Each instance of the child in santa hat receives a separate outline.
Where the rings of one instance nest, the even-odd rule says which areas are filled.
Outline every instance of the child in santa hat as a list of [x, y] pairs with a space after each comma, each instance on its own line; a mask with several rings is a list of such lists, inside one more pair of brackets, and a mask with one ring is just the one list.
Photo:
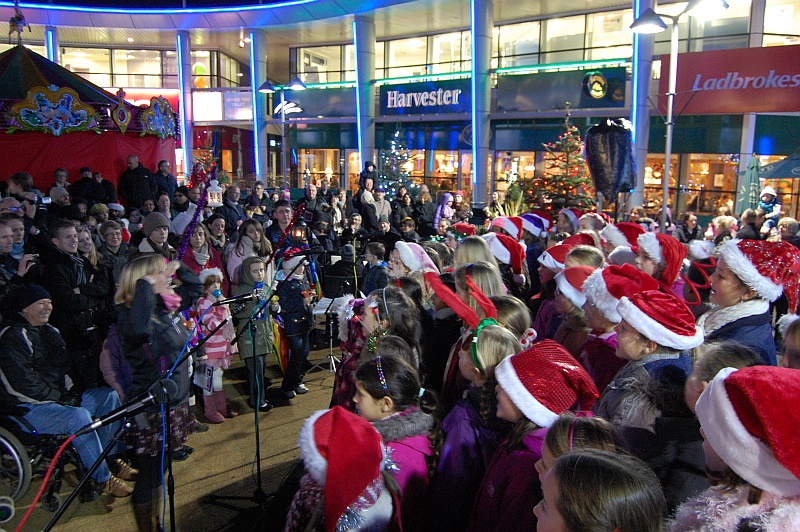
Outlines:
[[612, 422], [622, 433], [629, 451], [643, 459], [654, 458], [661, 450], [661, 443], [676, 435], [661, 434], [660, 423], [675, 412], [686, 415], [682, 392], [686, 379], [691, 371], [692, 357], [690, 350], [702, 344], [704, 339], [702, 330], [694, 325], [694, 318], [686, 304], [673, 293], [652, 290], [621, 298], [617, 308], [621, 321], [616, 327], [617, 337], [617, 356], [627, 361], [605, 390], [595, 408], [596, 413]]
[[318, 411], [308, 418], [301, 429], [298, 444], [307, 473], [302, 478], [289, 510], [285, 530], [291, 532], [322, 530], [326, 532], [364, 530], [386, 530], [395, 522], [392, 488], [394, 484], [387, 470], [393, 466], [391, 460], [387, 455], [380, 435], [368, 421], [340, 407], [335, 407], [329, 410]]
[[629, 263], [622, 266], [611, 265], [601, 270], [594, 271], [586, 280], [582, 289], [585, 299], [583, 309], [586, 319], [587, 326], [591, 331], [581, 349], [578, 359], [591, 375], [598, 389], [602, 393], [618, 371], [628, 362], [616, 356], [617, 338], [615, 327], [622, 319], [617, 310], [620, 299], [647, 290], [657, 290], [659, 285], [653, 278], [645, 274]]
[[202, 319], [199, 325], [202, 333], [208, 335], [224, 322], [222, 329], [218, 331], [207, 339], [203, 345], [206, 359], [197, 362], [199, 367], [208, 366], [212, 371], [211, 388], [203, 388], [203, 395], [206, 418], [212, 423], [222, 423], [225, 417], [233, 418], [238, 414], [228, 408], [222, 383], [223, 371], [229, 367], [234, 351], [231, 341], [235, 335], [232, 323], [230, 321], [230, 312], [227, 305], [212, 306], [222, 295], [221, 288], [224, 275], [219, 268], [203, 269], [198, 276], [199, 280], [204, 284], [204, 294], [196, 303], [195, 310]]
[[537, 461], [541, 459], [542, 443], [548, 427], [556, 421], [559, 415], [577, 405], [584, 410], [591, 407], [599, 395], [590, 377], [580, 365], [561, 345], [548, 339], [524, 351], [506, 358], [498, 364], [495, 373], [497, 380], [497, 417], [515, 424], [509, 436], [497, 449], [489, 465], [477, 497], [469, 531], [532, 530], [531, 508], [539, 502], [539, 480], [537, 475], [531, 473]]
[[713, 487], [682, 504], [667, 528], [673, 532], [750, 530], [761, 531], [787, 531], [800, 529], [800, 457], [797, 444], [797, 428], [800, 418], [795, 409], [785, 407], [798, 402], [800, 386], [800, 373], [793, 369], [764, 366], [755, 366], [736, 370], [732, 368], [722, 369], [707, 386], [697, 401], [696, 410], [702, 428], [706, 465]]
[[502, 275], [504, 284], [511, 294], [523, 300], [527, 300], [530, 296], [529, 290], [530, 282], [525, 259], [526, 253], [524, 246], [513, 238], [501, 233], [486, 233], [482, 237], [488, 244], [489, 248], [497, 262]]
[[800, 270], [800, 250], [788, 243], [732, 239], [719, 247], [719, 257], [716, 270], [709, 278], [711, 286], [710, 302], [716, 307], [698, 318], [698, 325], [703, 328], [708, 339], [727, 339], [741, 342], [759, 353], [767, 364], [776, 366], [776, 348], [773, 336], [770, 303], [785, 294], [789, 302], [790, 313], [794, 313], [797, 306]]
[[683, 297], [683, 281], [678, 278], [683, 266], [683, 262], [688, 253], [687, 248], [673, 237], [667, 234], [647, 232], [637, 238], [638, 248], [637, 267], [644, 272], [656, 279], [665, 288], [672, 291], [679, 297]]
[[531, 310], [534, 317], [533, 328], [537, 331], [539, 340], [553, 339], [555, 332], [560, 325], [561, 319], [557, 311], [555, 299], [556, 286], [555, 276], [565, 268], [567, 256], [572, 246], [564, 244], [559, 244], [545, 250], [538, 259], [539, 266], [538, 271], [542, 290], [531, 298]]
[[557, 291], [555, 299], [558, 311], [562, 321], [553, 338], [557, 342], [566, 348], [576, 359], [580, 354], [581, 349], [590, 331], [588, 327], [583, 309], [586, 299], [582, 291], [583, 284], [596, 268], [591, 266], [568, 267], [556, 276]]
[[574, 208], [564, 208], [559, 211], [556, 227], [557, 232], [563, 232], [571, 234], [577, 233], [580, 219], [584, 212]]

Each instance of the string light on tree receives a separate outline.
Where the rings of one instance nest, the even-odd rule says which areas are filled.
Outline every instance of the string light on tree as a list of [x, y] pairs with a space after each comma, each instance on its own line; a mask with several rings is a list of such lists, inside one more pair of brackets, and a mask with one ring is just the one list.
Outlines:
[[419, 187], [412, 179], [411, 172], [414, 168], [414, 159], [411, 152], [405, 145], [400, 136], [400, 130], [396, 130], [392, 136], [389, 145], [389, 150], [381, 150], [378, 172], [380, 181], [387, 188], [387, 199], [394, 200], [398, 190], [404, 186], [416, 198]]

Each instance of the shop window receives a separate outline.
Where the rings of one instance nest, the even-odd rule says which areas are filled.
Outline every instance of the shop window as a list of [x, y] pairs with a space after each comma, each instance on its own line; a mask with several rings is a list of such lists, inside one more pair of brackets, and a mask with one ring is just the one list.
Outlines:
[[[778, 194], [778, 199], [781, 203], [782, 207], [782, 216], [788, 216], [796, 219], [800, 219], [800, 179], [770, 179], [761, 181], [759, 189], [768, 185], [773, 187]], [[759, 159], [762, 167], [768, 164], [776, 163], [785, 157], [779, 155], [777, 156], [760, 156]]]
[[112, 86], [111, 77], [111, 52], [109, 49], [75, 48], [63, 47], [61, 50], [61, 62], [62, 66], [95, 84], [102, 87], [107, 87]]
[[497, 46], [499, 62], [497, 67], [508, 67], [534, 65], [539, 63], [540, 37], [541, 23], [537, 21], [503, 26], [497, 28]]
[[323, 179], [327, 180], [330, 188], [334, 190], [339, 187], [341, 176], [339, 166], [339, 155], [340, 151], [337, 149], [303, 149], [298, 151], [298, 162], [302, 177], [301, 181], [304, 183], [307, 181], [320, 187]]
[[157, 88], [161, 87], [161, 52], [156, 50], [113, 50], [113, 86], [126, 87], [134, 87]]
[[388, 62], [389, 68], [388, 76], [393, 78], [398, 77], [415, 76], [428, 74], [427, 63], [427, 40], [424, 36], [414, 38], [397, 40], [388, 42]]
[[690, 51], [693, 52], [719, 50], [743, 48], [747, 48], [749, 39], [748, 35], [744, 34], [743, 35], [700, 39], [694, 39], [690, 41]]
[[463, 40], [462, 32], [455, 32], [446, 34], [433, 36], [431, 39], [431, 69], [433, 74], [459, 72], [463, 70], [462, 63], [462, 51], [466, 52], [465, 56], [469, 56], [469, 50], [462, 48]]
[[628, 46], [632, 45], [633, 33], [629, 28], [634, 19], [631, 8], [626, 10], [605, 12], [588, 15], [587, 28], [587, 47], [592, 48], [601, 48], [627, 45]]
[[[44, 46], [35, 45], [31, 44], [23, 44], [24, 47], [35, 52], [44, 57], [46, 57], [47, 52]], [[3, 42], [0, 42], [0, 54], [14, 47], [15, 45]]]
[[[643, 206], [648, 216], [653, 217], [661, 207], [663, 196], [662, 183], [665, 157], [662, 155], [648, 155], [644, 172], [644, 201]], [[677, 170], [678, 164], [678, 156], [673, 154], [670, 172], [669, 201], [671, 206], [672, 205], [678, 180]]]
[[376, 42], [375, 47], [375, 79], [380, 79], [385, 77], [384, 71], [385, 65], [385, 51], [386, 47], [384, 42]]
[[750, 0], [730, 0], [728, 9], [717, 12], [707, 18], [699, 17], [689, 17], [690, 25], [690, 34], [692, 39], [715, 37], [730, 35], [747, 34], [749, 29], [749, 25], [751, 6]]
[[301, 48], [298, 52], [298, 58], [299, 62], [298, 75], [307, 83], [316, 83], [337, 82], [342, 80], [342, 67], [341, 60], [342, 46], [321, 46], [323, 47]]
[[[791, 35], [800, 36], [800, 1], [796, 0], [766, 0], [765, 4], [764, 21], [764, 34]], [[765, 35], [765, 42], [768, 36]]]
[[207, 51], [191, 51], [192, 84], [193, 88], [202, 89], [209, 88], [215, 86], [214, 77], [216, 68], [212, 61], [211, 52]]
[[580, 49], [581, 51], [584, 47], [585, 29], [586, 23], [584, 15], [577, 16], [551, 19], [542, 22], [543, 26], [543, 39], [544, 43], [543, 50], [549, 52]]

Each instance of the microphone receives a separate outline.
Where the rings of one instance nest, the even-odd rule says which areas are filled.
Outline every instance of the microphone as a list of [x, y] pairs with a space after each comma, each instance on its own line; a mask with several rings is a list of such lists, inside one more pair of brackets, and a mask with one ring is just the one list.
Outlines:
[[211, 305], [216, 306], [224, 305], [232, 303], [237, 303], [249, 301], [255, 298], [263, 299], [263, 295], [259, 293], [262, 292], [263, 294], [263, 289], [257, 289], [252, 292], [218, 300]]
[[153, 384], [148, 391], [133, 400], [80, 429], [75, 435], [80, 436], [91, 432], [105, 426], [126, 418], [136, 413], [153, 404], [166, 404], [177, 396], [178, 392], [178, 385], [172, 379], [162, 379]]

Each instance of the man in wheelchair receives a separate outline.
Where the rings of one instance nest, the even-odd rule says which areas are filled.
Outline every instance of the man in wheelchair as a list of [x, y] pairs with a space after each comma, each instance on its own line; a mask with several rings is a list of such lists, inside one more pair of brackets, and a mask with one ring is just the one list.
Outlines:
[[[100, 417], [120, 407], [118, 394], [110, 388], [97, 388], [77, 391], [68, 375], [69, 359], [64, 342], [58, 330], [48, 324], [52, 306], [49, 293], [39, 285], [28, 284], [12, 288], [7, 294], [2, 307], [2, 321], [0, 325], [0, 405], [23, 407], [27, 409], [24, 419], [41, 434], [72, 434], [93, 421], [93, 417]], [[128, 497], [132, 492], [132, 487], [124, 480], [134, 480], [136, 472], [121, 460], [108, 458], [94, 473], [93, 479], [104, 492], [115, 497]], [[115, 423], [74, 439], [72, 443], [86, 468], [90, 467], [97, 459], [120, 425]], [[109, 463], [115, 469], [116, 475], [111, 474]]]

